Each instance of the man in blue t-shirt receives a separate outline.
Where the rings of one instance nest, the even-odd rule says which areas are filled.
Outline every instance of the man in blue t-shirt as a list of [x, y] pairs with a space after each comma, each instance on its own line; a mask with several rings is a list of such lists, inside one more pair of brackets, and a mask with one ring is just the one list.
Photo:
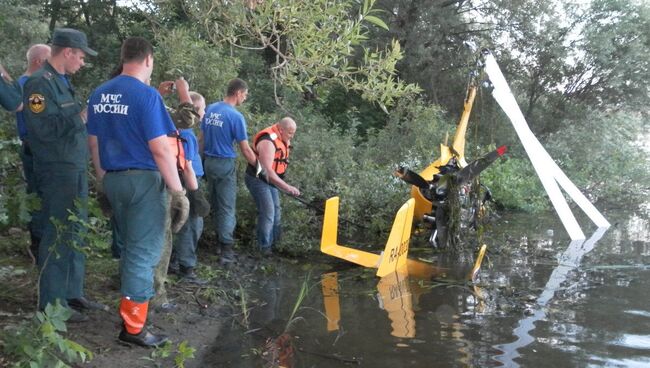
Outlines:
[[[16, 112], [16, 125], [19, 138], [22, 144], [19, 154], [22, 162], [24, 178], [27, 185], [26, 192], [29, 194], [36, 193], [36, 184], [33, 166], [33, 156], [29, 144], [23, 111], [21, 110]], [[27, 68], [24, 74], [18, 78], [18, 82], [22, 89], [25, 83], [31, 75], [40, 69], [51, 55], [51, 50], [50, 46], [43, 44], [35, 44], [30, 47], [26, 53], [27, 63]], [[39, 220], [40, 210], [33, 210], [31, 213], [31, 218], [29, 226], [31, 241], [31, 252], [36, 258], [38, 254], [38, 245], [42, 236], [41, 223]]]
[[242, 80], [237, 78], [230, 81], [227, 86], [226, 95], [223, 101], [211, 104], [207, 109], [201, 123], [202, 139], [204, 144], [205, 166], [205, 174], [208, 181], [211, 205], [214, 212], [215, 227], [218, 241], [217, 246], [217, 252], [221, 254], [220, 261], [224, 263], [231, 263], [235, 261], [235, 254], [233, 250], [234, 241], [233, 234], [236, 223], [235, 213], [236, 203], [236, 171], [235, 164], [236, 154], [233, 146], [236, 142], [248, 163], [255, 166], [256, 160], [255, 154], [249, 146], [245, 120], [243, 116], [235, 107], [240, 105], [246, 100], [248, 93], [248, 85]]
[[171, 195], [170, 208], [189, 208], [179, 176], [176, 157], [172, 153], [167, 135], [176, 130], [157, 90], [147, 85], [153, 69], [153, 46], [146, 40], [139, 37], [132, 37], [125, 40], [121, 48], [122, 73], [98, 87], [90, 97], [88, 111], [88, 142], [97, 176], [112, 207], [116, 231], [122, 242], [120, 258], [121, 293], [120, 314], [124, 323], [118, 339], [123, 341], [149, 347], [159, 346], [168, 340], [167, 336], [150, 333], [145, 327], [150, 298], [154, 297], [153, 272], [160, 259], [165, 235], [165, 221], [167, 209], [167, 194]]

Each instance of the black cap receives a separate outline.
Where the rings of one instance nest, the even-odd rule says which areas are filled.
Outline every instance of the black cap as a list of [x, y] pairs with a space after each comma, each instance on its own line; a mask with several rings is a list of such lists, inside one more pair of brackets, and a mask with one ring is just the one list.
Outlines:
[[92, 56], [96, 56], [97, 52], [89, 48], [87, 43], [87, 39], [86, 34], [82, 32], [74, 29], [66, 28], [59, 28], [54, 30], [51, 44], [56, 46], [76, 48], [80, 49], [87, 54]]

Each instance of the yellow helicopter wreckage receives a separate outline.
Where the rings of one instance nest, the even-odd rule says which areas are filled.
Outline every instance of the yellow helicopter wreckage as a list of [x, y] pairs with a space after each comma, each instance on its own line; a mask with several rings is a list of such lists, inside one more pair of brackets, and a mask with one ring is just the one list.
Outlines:
[[[469, 84], [462, 114], [451, 145], [441, 144], [439, 158], [417, 174], [405, 168], [399, 168], [394, 174], [411, 185], [411, 197], [398, 211], [383, 252], [377, 254], [337, 244], [339, 197], [332, 197], [326, 201], [320, 248], [321, 252], [369, 268], [376, 268], [378, 277], [383, 278], [396, 272], [426, 279], [440, 271], [430, 263], [408, 259], [409, 245], [413, 221], [429, 220], [435, 224], [431, 242], [445, 242], [446, 220], [442, 204], [449, 188], [448, 181], [458, 184], [467, 183], [506, 152], [506, 147], [502, 146], [468, 164], [464, 155], [467, 126], [478, 87], [475, 78], [476, 72]], [[582, 232], [559, 189], [558, 183], [590, 218], [600, 227], [609, 227], [609, 223], [564, 174], [532, 134], [492, 54], [484, 49], [477, 64], [483, 67], [492, 86], [492, 95], [511, 121], [531, 161], [565, 228], [572, 239], [585, 239]], [[467, 280], [474, 281], [480, 269], [486, 250], [484, 243], [478, 250], [472, 270], [467, 276]]]

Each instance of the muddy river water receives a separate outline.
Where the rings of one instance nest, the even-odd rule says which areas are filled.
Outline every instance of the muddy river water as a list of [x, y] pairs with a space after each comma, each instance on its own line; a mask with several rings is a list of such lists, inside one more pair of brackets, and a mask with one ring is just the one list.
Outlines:
[[[249, 297], [262, 305], [250, 310], [247, 328], [233, 323], [198, 364], [204, 367], [352, 367], [650, 367], [650, 205], [603, 213], [613, 225], [607, 231], [594, 229], [586, 218], [579, 219], [588, 240], [571, 243], [553, 211], [544, 216], [519, 214], [503, 216], [489, 232], [488, 246], [490, 250], [475, 285], [462, 281], [468, 269], [444, 264], [421, 275], [395, 275], [379, 280], [371, 271], [339, 262], [302, 264], [288, 267], [275, 275], [266, 275]], [[414, 248], [411, 252], [411, 258], [433, 258], [430, 250]]]

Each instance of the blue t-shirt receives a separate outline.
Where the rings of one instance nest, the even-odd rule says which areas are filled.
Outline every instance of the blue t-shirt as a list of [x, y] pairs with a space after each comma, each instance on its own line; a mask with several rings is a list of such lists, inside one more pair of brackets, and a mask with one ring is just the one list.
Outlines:
[[130, 76], [121, 75], [104, 83], [93, 92], [88, 102], [88, 120], [87, 127], [89, 135], [97, 135], [101, 167], [105, 170], [114, 170], [135, 169], [158, 170], [148, 145], [149, 140], [175, 132], [176, 130], [160, 95], [157, 90]]
[[[24, 116], [23, 111], [18, 111], [20, 112], [16, 112], [16, 123], [18, 135], [20, 139], [20, 140], [24, 140], [27, 134], [27, 129], [25, 124], [25, 120]], [[29, 78], [29, 76], [25, 75], [23, 75], [18, 78], [18, 82], [21, 88], [23, 88], [26, 82]]]
[[209, 156], [224, 158], [235, 158], [236, 154], [232, 144], [247, 140], [246, 123], [242, 114], [230, 105], [222, 101], [209, 105], [201, 122], [201, 128], [204, 138], [204, 153]]
[[190, 128], [180, 130], [180, 137], [184, 139], [183, 146], [185, 153], [186, 160], [190, 160], [196, 176], [201, 177], [204, 175], [204, 171], [199, 153], [198, 141], [192, 129]]

